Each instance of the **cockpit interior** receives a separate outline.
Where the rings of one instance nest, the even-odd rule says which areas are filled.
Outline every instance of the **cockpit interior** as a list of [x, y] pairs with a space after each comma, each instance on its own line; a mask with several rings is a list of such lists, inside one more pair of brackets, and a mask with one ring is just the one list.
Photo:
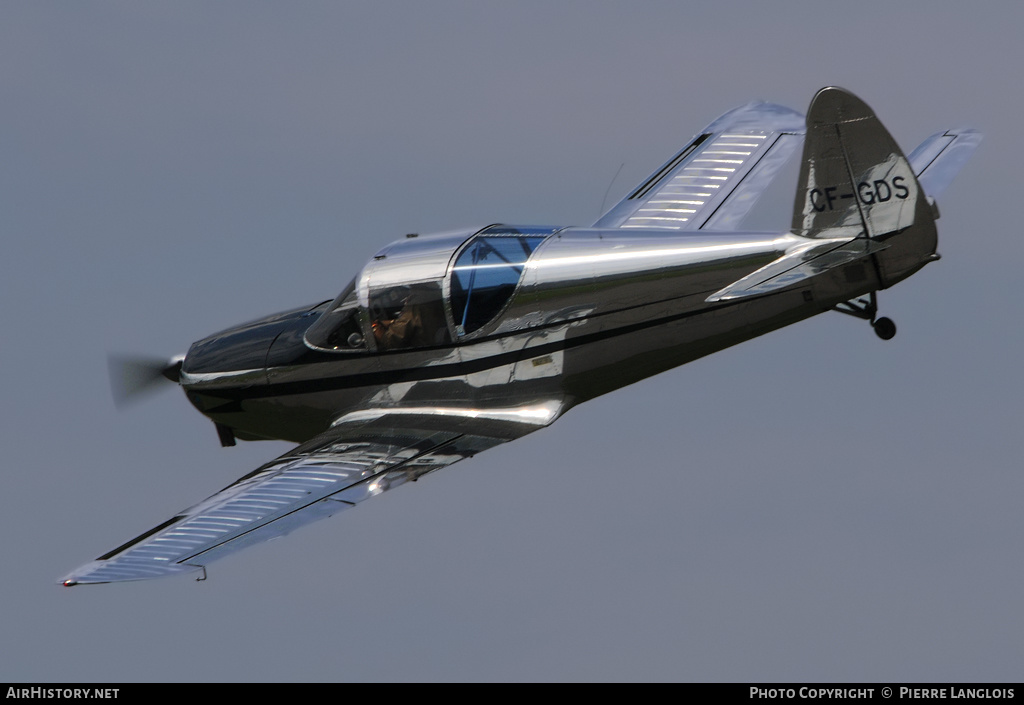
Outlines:
[[306, 344], [314, 349], [332, 352], [373, 352], [442, 346], [482, 331], [504, 311], [520, 283], [528, 261], [541, 243], [560, 229], [540, 227], [519, 228], [503, 225], [494, 225], [483, 229], [423, 238], [411, 237], [390, 245], [375, 256], [327, 308], [305, 334]]

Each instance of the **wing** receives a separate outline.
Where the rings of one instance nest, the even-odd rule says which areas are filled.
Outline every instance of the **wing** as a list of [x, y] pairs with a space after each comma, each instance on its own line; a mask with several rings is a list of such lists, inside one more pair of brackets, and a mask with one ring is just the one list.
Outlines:
[[680, 230], [710, 229], [735, 230], [780, 169], [802, 145], [805, 125], [804, 115], [782, 106], [756, 101], [729, 112], [712, 123], [687, 146], [596, 222], [593, 227]]
[[399, 485], [553, 422], [563, 409], [558, 402], [529, 407], [491, 410], [439, 409], [367, 410], [347, 415], [325, 433], [261, 467], [198, 504], [60, 579], [64, 585], [149, 579], [196, 570], [235, 551], [288, 533], [296, 528], [343, 511]]

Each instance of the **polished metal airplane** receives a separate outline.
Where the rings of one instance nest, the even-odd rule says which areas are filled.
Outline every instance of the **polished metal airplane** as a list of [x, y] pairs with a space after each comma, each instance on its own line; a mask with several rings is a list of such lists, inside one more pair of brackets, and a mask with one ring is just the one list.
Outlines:
[[[724, 114], [590, 227], [532, 227], [494, 225], [430, 237], [409, 236], [380, 250], [335, 300], [267, 317], [205, 338], [157, 370], [183, 388], [190, 402], [214, 422], [223, 446], [239, 440], [284, 439], [299, 445], [203, 501], [60, 579], [66, 585], [146, 579], [199, 570], [225, 555], [343, 511], [401, 484], [549, 425], [576, 404], [819, 313], [837, 311], [866, 319], [883, 340], [896, 334], [891, 319], [877, 317], [877, 295], [937, 259], [936, 200], [982, 139], [973, 129], [933, 134], [907, 158], [869, 107], [851, 93], [831, 86], [816, 93], [805, 116], [776, 104], [752, 103]], [[803, 145], [791, 230], [784, 232], [744, 232], [736, 230], [779, 169]]]

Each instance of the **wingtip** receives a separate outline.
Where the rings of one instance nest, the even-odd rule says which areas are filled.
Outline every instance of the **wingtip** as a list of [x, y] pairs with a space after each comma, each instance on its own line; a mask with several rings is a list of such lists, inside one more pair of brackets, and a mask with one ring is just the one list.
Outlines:
[[762, 128], [766, 127], [778, 131], [789, 132], [802, 131], [805, 119], [804, 115], [788, 107], [763, 101], [752, 101], [726, 112], [705, 128], [705, 132], [715, 132], [747, 126]]
[[91, 574], [99, 562], [93, 561], [75, 569], [56, 580], [58, 584], [64, 587], [72, 587], [83, 584], [90, 584], [95, 582], [92, 578]]
[[71, 587], [75, 586], [79, 584], [79, 580], [77, 578], [77, 571], [67, 574], [59, 578], [56, 582], [60, 585], [64, 587]]

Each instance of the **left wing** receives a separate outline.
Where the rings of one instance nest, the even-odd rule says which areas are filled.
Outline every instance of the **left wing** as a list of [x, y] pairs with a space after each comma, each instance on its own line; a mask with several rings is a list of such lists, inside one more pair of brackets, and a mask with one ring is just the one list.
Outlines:
[[602, 228], [685, 230], [707, 229], [735, 230], [780, 169], [802, 145], [805, 128], [804, 115], [782, 106], [760, 102], [754, 102], [728, 112], [709, 125], [686, 147], [598, 220], [593, 227]]
[[326, 432], [261, 467], [198, 504], [60, 579], [64, 585], [149, 579], [201, 569], [211, 562], [251, 545], [289, 533], [295, 528], [346, 510], [371, 497], [494, 446], [552, 423], [562, 411], [561, 403], [551, 402], [530, 407], [484, 410], [431, 408], [366, 410], [347, 415]]

